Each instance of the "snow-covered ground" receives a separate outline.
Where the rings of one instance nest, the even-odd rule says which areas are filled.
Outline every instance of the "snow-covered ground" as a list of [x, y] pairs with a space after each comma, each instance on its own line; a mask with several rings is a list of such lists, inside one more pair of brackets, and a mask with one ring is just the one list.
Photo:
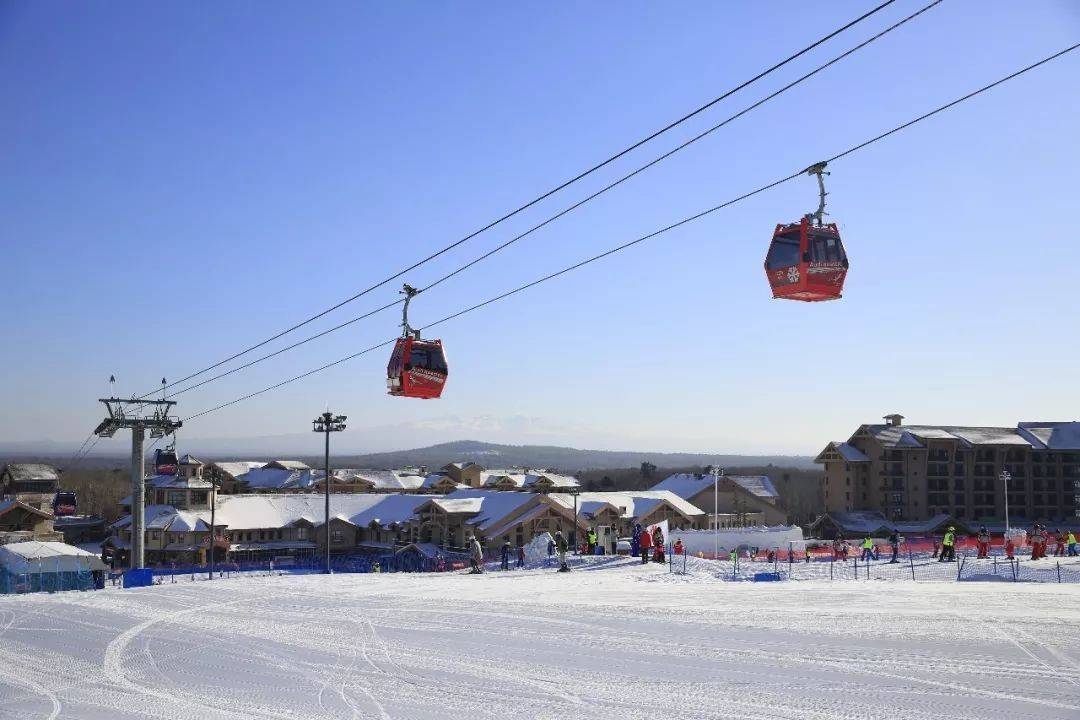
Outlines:
[[794, 719], [923, 718], [1080, 718], [1080, 604], [1075, 585], [1008, 583], [912, 583], [867, 581], [766, 583], [720, 582], [703, 573], [671, 576], [665, 567], [601, 559], [567, 574], [536, 570], [481, 574], [241, 577], [129, 590], [0, 597], [0, 718], [158, 718], [202, 720], [264, 718], [620, 718], [790, 718]]

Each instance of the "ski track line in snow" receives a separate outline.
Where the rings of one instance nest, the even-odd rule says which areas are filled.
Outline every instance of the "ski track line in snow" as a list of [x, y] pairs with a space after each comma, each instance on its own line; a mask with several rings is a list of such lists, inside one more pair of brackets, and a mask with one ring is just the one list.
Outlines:
[[287, 714], [256, 712], [252, 710], [240, 711], [212, 706], [189, 697], [170, 693], [140, 685], [130, 679], [124, 669], [123, 656], [132, 641], [156, 625], [167, 623], [197, 612], [205, 612], [243, 603], [243, 598], [210, 606], [198, 605], [191, 607], [184, 607], [173, 612], [151, 618], [124, 631], [107, 645], [102, 668], [104, 675], [127, 691], [152, 697], [165, 702], [166, 706], [177, 705], [188, 708], [192, 713], [189, 717], [200, 720], [204, 720], [208, 712], [240, 720], [249, 720], [253, 717], [273, 718], [287, 720], [293, 716]]
[[1029, 641], [1045, 650], [1075, 674], [1077, 665], [1076, 661], [1060, 650], [1039, 639], [1024, 628], [1015, 625], [1009, 626], [1012, 630], [1028, 639]]
[[[725, 698], [726, 704], [744, 708], [744, 712], [737, 713], [739, 718], [758, 717], [774, 720], [781, 717], [803, 720], [818, 718], [822, 720], [835, 720], [838, 716], [834, 712], [795, 707], [779, 698], [779, 702], [765, 702], [763, 697], [749, 703], [733, 695]], [[608, 709], [621, 711], [650, 709], [654, 711], [644, 713], [650, 717], [657, 713], [663, 714], [671, 711], [665, 700], [649, 703], [644, 698], [637, 702], [621, 702], [606, 698], [594, 698], [587, 701], [590, 706], [601, 706]], [[519, 682], [547, 694], [560, 687], [558, 681], [526, 680], [527, 673], [517, 673], [508, 678], [505, 664], [485, 668], [484, 677]], [[604, 625], [577, 620], [545, 617], [527, 618], [543, 624], [554, 623], [577, 627], [587, 631], [599, 629], [608, 630]], [[482, 613], [465, 610], [450, 610], [452, 614], [469, 616], [475, 619], [485, 619], [500, 618], [520, 621], [524, 619], [519, 615], [486, 611]], [[707, 708], [721, 691], [710, 689], [706, 696], [702, 696], [700, 706]], [[580, 695], [561, 694], [564, 700], [579, 706], [586, 704]], [[430, 679], [417, 675], [391, 659], [384, 640], [384, 651], [391, 663], [417, 677], [430, 681]], [[714, 710], [698, 717], [727, 718], [733, 717], [728, 713], [717, 715]], [[406, 610], [431, 613], [430, 608], [394, 608], [395, 612]], [[746, 713], [768, 708], [770, 715], [747, 715]], [[550, 701], [543, 699], [532, 699], [533, 704], [550, 705]], [[655, 637], [642, 633], [632, 633], [650, 641], [655, 641]], [[640, 680], [626, 678], [626, 682], [636, 687]], [[520, 635], [520, 628], [514, 628], [515, 635]], [[580, 636], [562, 636], [572, 640]], [[573, 685], [572, 679], [562, 684]], [[461, 692], [451, 687], [456, 694]], [[662, 674], [663, 666], [657, 670]], [[440, 609], [440, 615], [446, 610]], [[784, 712], [782, 716], [776, 712]], [[477, 667], [474, 662], [473, 669]]]
[[[1074, 685], [1080, 687], [1078, 682], [1068, 675], [1059, 671], [1026, 647], [1012, 635], [1007, 631], [1005, 627], [998, 626], [997, 630], [1005, 639], [1013, 644], [1031, 658], [1045, 667], [1055, 676], [1059, 679], [1065, 680]], [[1037, 645], [1043, 649], [1050, 650], [1043, 644], [1038, 641]], [[1015, 633], [1019, 630], [1014, 627], [1010, 627]], [[1027, 639], [1031, 640], [1030, 635]]]

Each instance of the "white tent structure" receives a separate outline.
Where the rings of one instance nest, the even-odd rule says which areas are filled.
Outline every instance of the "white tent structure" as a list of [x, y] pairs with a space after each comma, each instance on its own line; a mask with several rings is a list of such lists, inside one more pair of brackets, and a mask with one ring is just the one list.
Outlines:
[[0, 546], [0, 593], [15, 593], [83, 589], [95, 588], [94, 573], [104, 573], [105, 566], [100, 557], [77, 547], [60, 542], [27, 541]]

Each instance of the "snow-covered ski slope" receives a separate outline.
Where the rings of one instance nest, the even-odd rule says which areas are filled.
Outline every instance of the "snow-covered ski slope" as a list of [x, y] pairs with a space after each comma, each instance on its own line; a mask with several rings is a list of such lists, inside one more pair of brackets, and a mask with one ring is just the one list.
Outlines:
[[177, 720], [409, 718], [652, 718], [784, 718], [814, 720], [873, 718], [1010, 718], [1080, 718], [1080, 598], [1069, 584], [844, 582], [732, 583], [697, 575], [672, 576], [661, 566], [619, 561], [586, 565], [564, 575], [545, 570], [431, 575], [363, 575], [252, 577], [172, 584], [135, 590], [0, 597], [0, 718], [167, 718]]

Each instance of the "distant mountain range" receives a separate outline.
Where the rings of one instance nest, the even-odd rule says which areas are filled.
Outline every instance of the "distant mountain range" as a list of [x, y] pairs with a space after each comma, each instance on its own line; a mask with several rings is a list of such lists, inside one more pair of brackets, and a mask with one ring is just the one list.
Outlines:
[[555, 446], [495, 444], [477, 441], [463, 440], [407, 450], [335, 457], [336, 464], [376, 468], [390, 468], [422, 465], [435, 469], [453, 461], [472, 461], [487, 467], [515, 467], [554, 468], [569, 472], [592, 469], [637, 467], [645, 461], [661, 467], [683, 467], [716, 464], [723, 466], [776, 466], [814, 470], [813, 458], [806, 456], [761, 455], [712, 455], [696, 453], [667, 453], [632, 451], [589, 450]]
[[[662, 468], [677, 468], [718, 464], [725, 467], [760, 467], [771, 466], [804, 469], [816, 469], [811, 457], [790, 455], [714, 455], [698, 453], [666, 453], [658, 452], [591, 450], [556, 446], [499, 444], [468, 440], [460, 440], [414, 449], [378, 453], [332, 455], [332, 463], [339, 467], [393, 468], [424, 466], [434, 469], [455, 461], [473, 461], [490, 468], [521, 467], [556, 469], [566, 472], [608, 468], [632, 468], [648, 462]], [[6, 448], [0, 452], [0, 462], [37, 460], [51, 462], [62, 467], [71, 459], [70, 451], [61, 452], [44, 443], [37, 447]], [[189, 450], [203, 460], [259, 460], [286, 459], [279, 455], [243, 452], [219, 453], [193, 447]], [[83, 466], [125, 466], [127, 458], [114, 452], [107, 455], [94, 456], [83, 462]], [[287, 459], [300, 459], [314, 466], [322, 464], [322, 457], [290, 453]], [[190, 448], [181, 448], [182, 453]]]

